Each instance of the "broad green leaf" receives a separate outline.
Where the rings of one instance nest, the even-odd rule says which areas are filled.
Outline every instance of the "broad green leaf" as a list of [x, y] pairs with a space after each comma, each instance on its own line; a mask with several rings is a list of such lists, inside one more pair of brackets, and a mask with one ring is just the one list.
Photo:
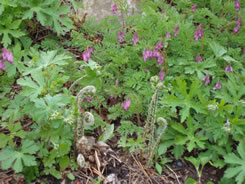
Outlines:
[[41, 71], [52, 64], [53, 64], [57, 65], [62, 66], [67, 64], [67, 60], [71, 59], [71, 57], [64, 54], [58, 54], [57, 51], [53, 50], [55, 51], [41, 52], [40, 57], [37, 62], [35, 67], [31, 69], [27, 69], [29, 70], [23, 73], [24, 76], [29, 74]]
[[114, 124], [110, 124], [112, 125], [107, 125], [103, 134], [99, 137], [99, 141], [101, 141], [105, 142], [113, 136], [114, 128]]
[[162, 166], [160, 165], [156, 162], [155, 165], [157, 171], [161, 176], [162, 172]]
[[209, 44], [214, 53], [216, 57], [220, 57], [224, 55], [227, 51], [224, 47], [215, 42], [210, 42]]
[[64, 156], [59, 159], [59, 163], [60, 169], [61, 171], [65, 169], [69, 166], [70, 162], [70, 160], [68, 156]]

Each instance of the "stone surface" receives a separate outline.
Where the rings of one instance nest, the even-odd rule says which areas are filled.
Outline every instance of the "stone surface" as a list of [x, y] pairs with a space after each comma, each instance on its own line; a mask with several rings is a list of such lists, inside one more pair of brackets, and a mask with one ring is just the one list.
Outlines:
[[[79, 9], [77, 13], [78, 13], [79, 17], [84, 17], [82, 16], [86, 13], [88, 13], [88, 16], [94, 16], [97, 20], [101, 20], [103, 17], [108, 16], [113, 16], [112, 7], [114, 5], [114, 1], [112, 0], [82, 0], [84, 7], [83, 9]], [[128, 2], [128, 13], [130, 16], [131, 14], [137, 12], [136, 3], [137, 5], [138, 0], [127, 0]], [[117, 15], [120, 15], [120, 12], [117, 12]]]

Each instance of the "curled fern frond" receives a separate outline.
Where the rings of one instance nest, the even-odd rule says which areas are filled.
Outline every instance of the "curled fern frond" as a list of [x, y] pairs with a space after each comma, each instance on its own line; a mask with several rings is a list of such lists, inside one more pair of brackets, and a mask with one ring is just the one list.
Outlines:
[[[84, 136], [84, 125], [93, 125], [94, 123], [94, 116], [89, 112], [85, 112], [85, 111], [82, 107], [82, 100], [85, 98], [92, 97], [94, 96], [96, 92], [96, 88], [93, 86], [88, 86], [81, 89], [77, 95], [76, 101], [75, 120], [75, 134], [74, 145], [78, 145], [77, 144], [80, 139], [80, 138]], [[77, 150], [77, 147], [74, 148]]]
[[84, 126], [85, 125], [92, 126], [94, 123], [94, 118], [93, 114], [89, 112], [85, 112], [84, 114], [83, 121]]

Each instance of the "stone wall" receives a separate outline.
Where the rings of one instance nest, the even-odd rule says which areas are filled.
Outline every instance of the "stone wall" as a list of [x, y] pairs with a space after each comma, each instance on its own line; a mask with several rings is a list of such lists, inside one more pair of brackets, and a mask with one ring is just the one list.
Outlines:
[[[94, 16], [97, 20], [101, 20], [103, 17], [107, 16], [111, 16], [113, 15], [112, 11], [112, 7], [114, 3], [114, 1], [112, 0], [83, 0], [84, 8], [85, 9], [79, 9], [77, 13], [78, 13], [79, 17], [84, 17], [82, 16], [86, 13], [88, 13], [88, 16]], [[129, 13], [130, 14], [137, 11], [136, 4], [138, 0], [126, 0], [128, 1]], [[119, 11], [118, 14], [119, 15], [120, 15]]]

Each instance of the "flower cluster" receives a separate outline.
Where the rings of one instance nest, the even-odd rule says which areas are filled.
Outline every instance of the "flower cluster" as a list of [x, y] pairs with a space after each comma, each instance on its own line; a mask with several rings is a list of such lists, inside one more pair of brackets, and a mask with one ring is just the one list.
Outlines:
[[163, 47], [163, 42], [158, 42], [155, 47], [156, 50], [161, 50]]
[[202, 23], [200, 26], [198, 26], [197, 30], [196, 30], [194, 38], [196, 42], [197, 41], [201, 38], [202, 38], [204, 33], [203, 31], [203, 27]]
[[84, 60], [87, 64], [91, 56], [93, 51], [94, 51], [94, 48], [92, 47], [90, 47], [86, 49], [87, 50], [83, 52], [82, 55], [83, 60]]
[[179, 25], [178, 27], [177, 25], [174, 31], [175, 38], [176, 37], [177, 37], [179, 29]]
[[214, 85], [213, 90], [221, 89], [222, 88], [221, 83], [222, 82], [217, 82], [215, 86]]
[[139, 35], [135, 32], [133, 37], [132, 40], [133, 44], [136, 45], [137, 44], [139, 39]]
[[122, 108], [126, 111], [128, 111], [129, 108], [131, 103], [130, 99], [128, 99], [130, 98], [126, 99], [122, 105]]
[[198, 62], [199, 63], [203, 61], [202, 57], [198, 54], [195, 59], [197, 63]]
[[233, 72], [232, 66], [229, 64], [225, 69], [226, 72]]
[[125, 37], [125, 33], [123, 32], [119, 32], [117, 38], [119, 42], [122, 42], [123, 41]]
[[171, 38], [171, 36], [169, 32], [165, 32], [167, 33], [165, 34], [167, 38]]
[[192, 12], [194, 13], [196, 11], [197, 5], [195, 3], [192, 7]]
[[143, 58], [145, 63], [149, 57], [150, 61], [152, 58], [157, 58], [157, 61], [160, 67], [163, 63], [163, 59], [164, 59], [162, 55], [161, 55], [159, 51], [155, 50], [151, 51], [153, 50], [144, 50], [143, 53]]
[[112, 7], [112, 10], [113, 14], [116, 14], [117, 10], [117, 5], [115, 3]]
[[159, 77], [161, 82], [164, 80], [165, 74], [164, 76], [164, 71], [161, 70], [159, 73]]
[[82, 102], [88, 101], [86, 102], [90, 103], [94, 98], [92, 97], [84, 97]]
[[236, 11], [239, 11], [240, 7], [240, 2], [241, 1], [237, 0], [235, 2], [235, 7]]
[[2, 57], [0, 59], [0, 70], [4, 71], [6, 70], [5, 61], [10, 62], [8, 63], [13, 64], [13, 56], [11, 52], [12, 51], [9, 51], [5, 48], [2, 49], [2, 55], [1, 53]]
[[236, 25], [233, 31], [235, 35], [236, 34], [237, 34], [239, 30], [242, 23], [242, 19], [241, 18], [239, 19], [238, 17], [236, 24]]
[[205, 80], [205, 88], [210, 82], [210, 76], [207, 74], [202, 80], [203, 83]]

